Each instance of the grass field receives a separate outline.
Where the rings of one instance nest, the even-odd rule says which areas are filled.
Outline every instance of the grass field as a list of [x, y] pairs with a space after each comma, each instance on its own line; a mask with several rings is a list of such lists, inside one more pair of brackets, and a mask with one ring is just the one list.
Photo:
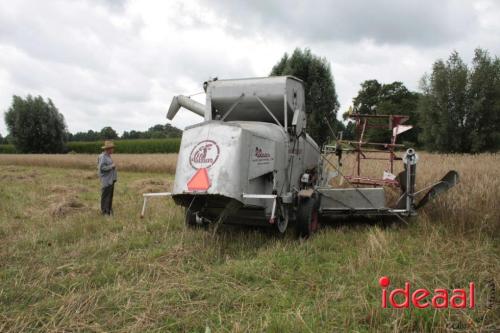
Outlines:
[[[211, 332], [357, 332], [492, 331], [500, 322], [497, 290], [495, 306], [490, 285], [500, 286], [500, 179], [499, 175], [500, 155], [459, 156], [422, 154], [418, 169], [420, 187], [438, 179], [449, 169], [460, 171], [461, 183], [451, 191], [430, 204], [406, 225], [402, 223], [347, 221], [328, 224], [307, 242], [299, 243], [292, 234], [279, 238], [261, 229], [223, 227], [216, 230], [186, 230], [183, 225], [183, 211], [166, 198], [151, 200], [145, 220], [139, 219], [142, 192], [167, 191], [172, 183], [176, 155], [132, 156], [114, 155], [120, 172], [115, 195], [115, 216], [111, 219], [101, 217], [98, 212], [99, 185], [95, 175], [95, 156], [68, 155], [62, 156], [20, 156], [15, 160], [0, 155], [0, 332], [42, 331], [139, 332], [206, 332], [208, 327]], [[403, 287], [405, 281], [410, 281], [413, 288], [465, 288], [471, 280], [476, 283], [476, 308], [460, 310], [406, 309], [381, 309], [381, 293], [378, 280], [381, 275], [390, 276], [393, 287]]]

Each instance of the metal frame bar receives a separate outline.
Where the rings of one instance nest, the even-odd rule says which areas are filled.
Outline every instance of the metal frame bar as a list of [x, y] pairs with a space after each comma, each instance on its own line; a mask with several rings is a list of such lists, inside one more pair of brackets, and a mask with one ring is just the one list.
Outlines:
[[[361, 145], [373, 145], [377, 146], [398, 147], [404, 147], [404, 145], [403, 144], [387, 143], [383, 143], [365, 142], [361, 142]], [[359, 141], [345, 140], [339, 140], [339, 143], [354, 144], [359, 144]]]
[[345, 178], [349, 181], [354, 184], [362, 185], [381, 186], [388, 186], [399, 187], [400, 185], [398, 181], [396, 180], [373, 179], [371, 178], [365, 177], [349, 176], [345, 176]]
[[273, 204], [270, 218], [269, 223], [274, 223], [275, 215], [276, 211], [277, 195], [261, 194], [248, 194], [244, 193], [243, 192], [242, 197], [246, 199], [262, 199], [273, 200]]
[[274, 199], [278, 196], [277, 195], [267, 194], [248, 194], [244, 193], [242, 194], [243, 198], [248, 199]]
[[150, 197], [170, 196], [172, 196], [172, 193], [170, 192], [160, 192], [156, 193], [144, 193], [143, 195], [144, 201], [143, 199], [143, 204], [140, 217], [142, 218], [144, 217], [147, 203], [147, 199]]
[[283, 127], [283, 126], [273, 114], [261, 99], [256, 95], [254, 95], [255, 97], [260, 103], [269, 114], [279, 126]]
[[[394, 161], [399, 159], [394, 150], [397, 147], [404, 147], [404, 145], [399, 144], [395, 144], [397, 135], [394, 135], [393, 128], [407, 121], [410, 117], [402, 115], [375, 115], [353, 114], [348, 117], [355, 120], [356, 128], [356, 133], [358, 137], [358, 141], [342, 141], [339, 143], [346, 143], [354, 146], [354, 150], [356, 153], [356, 161], [351, 179], [354, 180], [352, 184], [361, 185], [367, 185], [366, 181], [358, 181], [362, 178], [361, 173], [361, 160], [385, 160], [389, 162], [390, 172], [394, 173]], [[376, 143], [363, 141], [367, 128], [387, 128], [392, 131], [390, 143]], [[388, 125], [371, 124], [367, 121], [370, 119], [388, 119]], [[389, 154], [388, 158], [381, 158], [368, 156], [364, 153], [384, 153]], [[368, 177], [369, 184], [378, 185], [376, 184], [383, 186], [388, 184], [377, 179], [369, 179]], [[363, 149], [363, 146], [382, 146], [387, 149], [378, 151], [371, 149]]]
[[285, 92], [284, 97], [284, 127], [286, 132], [287, 130], [288, 121], [287, 117], [288, 119], [287, 110], [287, 95]]
[[[364, 156], [363, 159], [366, 160], [376, 160], [387, 161], [391, 161], [391, 159], [390, 158], [374, 157], [370, 157]], [[392, 174], [392, 169], [391, 172]], [[364, 152], [366, 152], [365, 150]]]
[[410, 163], [414, 162], [408, 157], [407, 156], [406, 169], [406, 209], [410, 214], [411, 212], [411, 205], [412, 201], [413, 193], [411, 193], [413, 189], [412, 190], [411, 182], [412, 164]]
[[418, 191], [417, 191], [412, 194], [416, 195], [433, 187], [438, 184], [443, 183], [442, 179], [441, 181], [439, 181], [435, 183], [430, 185], [423, 188]]
[[227, 116], [229, 116], [238, 104], [240, 103], [244, 96], [244, 94], [242, 94], [230, 107], [228, 110], [221, 119], [221, 121], [223, 121], [225, 120]]

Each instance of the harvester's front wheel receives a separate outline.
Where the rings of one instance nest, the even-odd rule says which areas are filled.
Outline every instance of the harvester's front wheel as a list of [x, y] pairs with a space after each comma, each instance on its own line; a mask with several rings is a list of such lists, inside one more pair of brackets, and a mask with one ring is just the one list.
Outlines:
[[298, 234], [301, 239], [306, 239], [319, 229], [318, 204], [317, 199], [313, 196], [311, 197], [307, 197], [299, 198], [297, 213], [297, 228]]
[[289, 223], [289, 219], [288, 208], [284, 206], [280, 206], [278, 212], [275, 222], [275, 224], [276, 230], [279, 235], [283, 235], [286, 231]]

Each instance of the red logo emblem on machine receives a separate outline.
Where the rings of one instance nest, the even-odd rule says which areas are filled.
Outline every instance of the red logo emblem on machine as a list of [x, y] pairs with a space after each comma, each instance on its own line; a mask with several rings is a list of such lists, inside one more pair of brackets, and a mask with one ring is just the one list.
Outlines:
[[220, 151], [219, 147], [215, 141], [209, 140], [205, 140], [200, 142], [195, 146], [191, 152], [190, 157], [190, 162], [191, 166], [195, 169], [203, 169], [210, 168], [217, 160], [219, 156]]
[[270, 154], [266, 148], [262, 148], [257, 146], [255, 149], [254, 155], [251, 160], [251, 162], [255, 163], [258, 165], [269, 165], [273, 159], [272, 155]]

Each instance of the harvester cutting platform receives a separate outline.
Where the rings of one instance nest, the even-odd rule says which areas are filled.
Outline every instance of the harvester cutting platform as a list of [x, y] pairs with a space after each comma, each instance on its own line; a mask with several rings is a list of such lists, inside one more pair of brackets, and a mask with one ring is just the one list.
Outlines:
[[[190, 227], [219, 223], [272, 226], [280, 233], [284, 233], [292, 222], [296, 225], [300, 235], [305, 238], [317, 230], [320, 217], [358, 215], [374, 216], [383, 215], [410, 216], [433, 196], [448, 189], [458, 182], [458, 173], [451, 171], [428, 191], [419, 203], [415, 203], [415, 180], [418, 157], [413, 149], [408, 149], [402, 159], [395, 154], [397, 134], [409, 128], [403, 125], [406, 116], [386, 116], [389, 124], [387, 128], [393, 130], [393, 138], [389, 144], [374, 144], [363, 141], [365, 132], [369, 126], [370, 116], [354, 115], [359, 135], [357, 142], [337, 140], [334, 146], [319, 147], [306, 131], [307, 115], [302, 81], [292, 76], [273, 77], [227, 80], [216, 80], [205, 82], [206, 101], [204, 105], [184, 96], [174, 97], [167, 115], [168, 119], [172, 120], [182, 106], [205, 118], [203, 122], [186, 128], [183, 132], [172, 193], [144, 193], [143, 216], [148, 198], [156, 196], [171, 196], [177, 204], [185, 207], [185, 224]], [[392, 172], [393, 162], [402, 160], [405, 169], [396, 177], [392, 177], [392, 173], [380, 180], [362, 176], [360, 164], [373, 151], [387, 153]], [[357, 173], [351, 176], [343, 176], [340, 166], [340, 158], [345, 150], [356, 153]], [[401, 188], [401, 196], [393, 207], [387, 206], [385, 189], [386, 185]], [[351, 187], [347, 188], [334, 187], [330, 185], [333, 177], [343, 177]], [[338, 160], [336, 164], [330, 162], [329, 157], [336, 153]]]

